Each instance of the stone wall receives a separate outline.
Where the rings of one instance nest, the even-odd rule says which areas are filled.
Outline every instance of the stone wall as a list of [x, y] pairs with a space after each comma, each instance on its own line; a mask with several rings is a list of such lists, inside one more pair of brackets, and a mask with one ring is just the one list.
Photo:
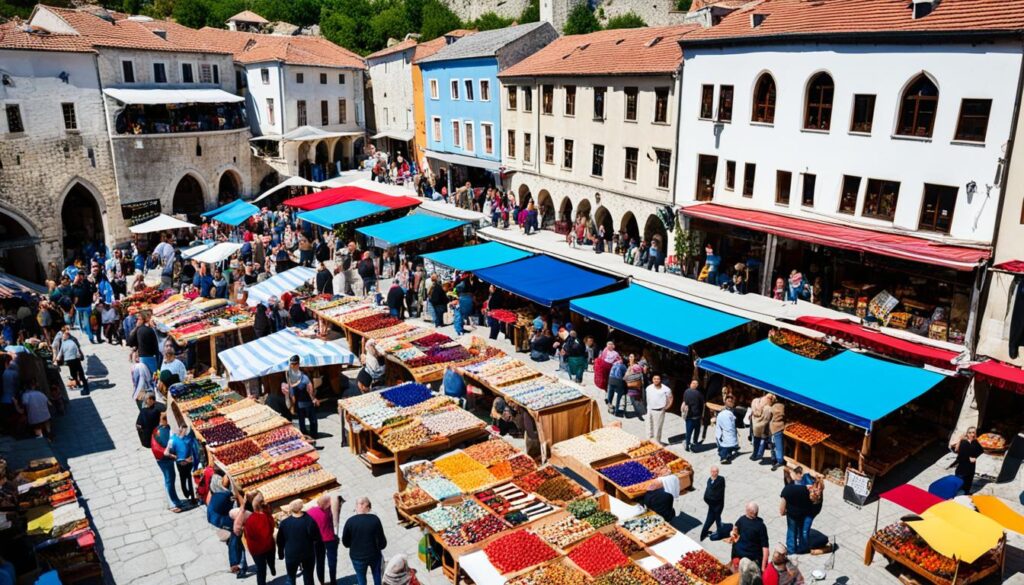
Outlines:
[[[588, 0], [603, 24], [610, 18], [630, 12], [636, 13], [650, 26], [665, 26], [683, 23], [687, 13], [676, 11], [674, 0]], [[462, 20], [471, 21], [488, 12], [494, 12], [503, 17], [516, 19], [528, 5], [530, 0], [443, 0]], [[567, 17], [572, 8], [585, 0], [539, 0], [541, 19], [549, 21], [560, 34]]]

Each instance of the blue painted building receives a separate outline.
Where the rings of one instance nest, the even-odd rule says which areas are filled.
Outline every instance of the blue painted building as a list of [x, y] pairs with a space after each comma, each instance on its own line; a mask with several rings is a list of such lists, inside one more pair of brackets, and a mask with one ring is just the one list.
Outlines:
[[426, 158], [436, 176], [445, 175], [449, 190], [468, 181], [475, 187], [501, 185], [500, 174], [502, 151], [499, 73], [547, 45], [558, 36], [549, 23], [540, 22], [478, 33], [462, 38], [434, 54], [418, 61], [423, 83], [426, 129]]

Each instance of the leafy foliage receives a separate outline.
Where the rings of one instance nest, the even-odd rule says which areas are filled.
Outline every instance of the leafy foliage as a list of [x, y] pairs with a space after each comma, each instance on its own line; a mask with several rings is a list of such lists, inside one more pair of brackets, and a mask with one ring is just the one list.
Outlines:
[[514, 19], [502, 17], [494, 12], [488, 12], [483, 14], [468, 26], [479, 31], [486, 31], [504, 28], [513, 25]]
[[569, 35], [587, 34], [601, 30], [601, 25], [588, 5], [584, 2], [576, 5], [570, 12], [563, 28], [564, 34]]
[[634, 12], [631, 11], [624, 14], [613, 17], [609, 19], [604, 28], [607, 30], [618, 29], [641, 28], [647, 27], [647, 25], [643, 19]]
[[521, 14], [518, 20], [518, 24], [526, 24], [540, 21], [539, 4], [539, 0], [530, 0], [528, 5]]
[[207, 25], [209, 18], [209, 8], [204, 0], [175, 0], [172, 14], [176, 22], [185, 26], [196, 28], [201, 28]]
[[690, 10], [692, 4], [692, 0], [676, 0], [675, 6], [676, 10], [685, 12]]
[[438, 0], [426, 0], [423, 5], [423, 11], [421, 33], [421, 41], [428, 41], [439, 37], [450, 31], [462, 27], [462, 23], [458, 16], [453, 12], [444, 4]]

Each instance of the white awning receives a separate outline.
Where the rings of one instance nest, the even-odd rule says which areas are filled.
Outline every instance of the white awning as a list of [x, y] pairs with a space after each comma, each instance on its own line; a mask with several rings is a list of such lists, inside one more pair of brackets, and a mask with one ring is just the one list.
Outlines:
[[[328, 131], [308, 125], [305, 125], [290, 131], [280, 136], [277, 140], [286, 142], [293, 141], [311, 141], [329, 138], [360, 136], [365, 135], [365, 132], [361, 131], [336, 132]], [[263, 136], [262, 139], [274, 140], [273, 136]]]
[[443, 153], [427, 150], [425, 155], [429, 158], [453, 164], [485, 169], [485, 170], [496, 171], [500, 170], [501, 166], [500, 162], [483, 159], [457, 154]]
[[215, 245], [211, 243], [201, 243], [181, 250], [183, 259], [187, 260], [191, 259], [199, 254], [208, 250]]
[[296, 176], [288, 178], [279, 184], [269, 189], [253, 200], [253, 204], [280, 190], [291, 187], [305, 187], [324, 188], [324, 184], [307, 180], [302, 177]]
[[239, 250], [243, 244], [227, 242], [223, 242], [217, 244], [209, 249], [194, 256], [194, 260], [204, 263], [215, 264], [228, 258]]
[[393, 196], [416, 197], [416, 191], [410, 187], [407, 187], [382, 183], [365, 178], [361, 178], [347, 183], [348, 186], [357, 187], [386, 195]]
[[413, 140], [414, 134], [412, 131], [389, 130], [387, 131], [383, 131], [376, 134], [371, 137], [373, 139], [389, 138], [406, 142]]
[[129, 228], [130, 232], [140, 234], [157, 232], [176, 229], [193, 228], [195, 225], [164, 214], [161, 214], [154, 218]]
[[148, 89], [126, 88], [104, 88], [104, 94], [126, 104], [145, 104], [149, 105], [156, 104], [214, 103], [235, 103], [244, 101], [243, 97], [235, 95], [220, 89], [176, 89], [158, 88]]

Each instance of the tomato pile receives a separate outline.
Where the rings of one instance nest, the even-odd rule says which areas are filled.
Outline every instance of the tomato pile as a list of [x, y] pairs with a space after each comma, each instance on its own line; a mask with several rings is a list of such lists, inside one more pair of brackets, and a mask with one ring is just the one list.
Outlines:
[[597, 576], [628, 563], [628, 559], [614, 542], [603, 534], [598, 533], [573, 549], [568, 556], [574, 563], [591, 576]]
[[499, 538], [488, 544], [484, 549], [486, 555], [490, 561], [500, 573], [505, 574], [519, 571], [556, 558], [559, 554], [535, 534], [524, 530], [517, 530]]
[[690, 572], [699, 578], [713, 585], [722, 582], [731, 575], [731, 571], [717, 559], [705, 550], [687, 552], [678, 563], [678, 566]]

